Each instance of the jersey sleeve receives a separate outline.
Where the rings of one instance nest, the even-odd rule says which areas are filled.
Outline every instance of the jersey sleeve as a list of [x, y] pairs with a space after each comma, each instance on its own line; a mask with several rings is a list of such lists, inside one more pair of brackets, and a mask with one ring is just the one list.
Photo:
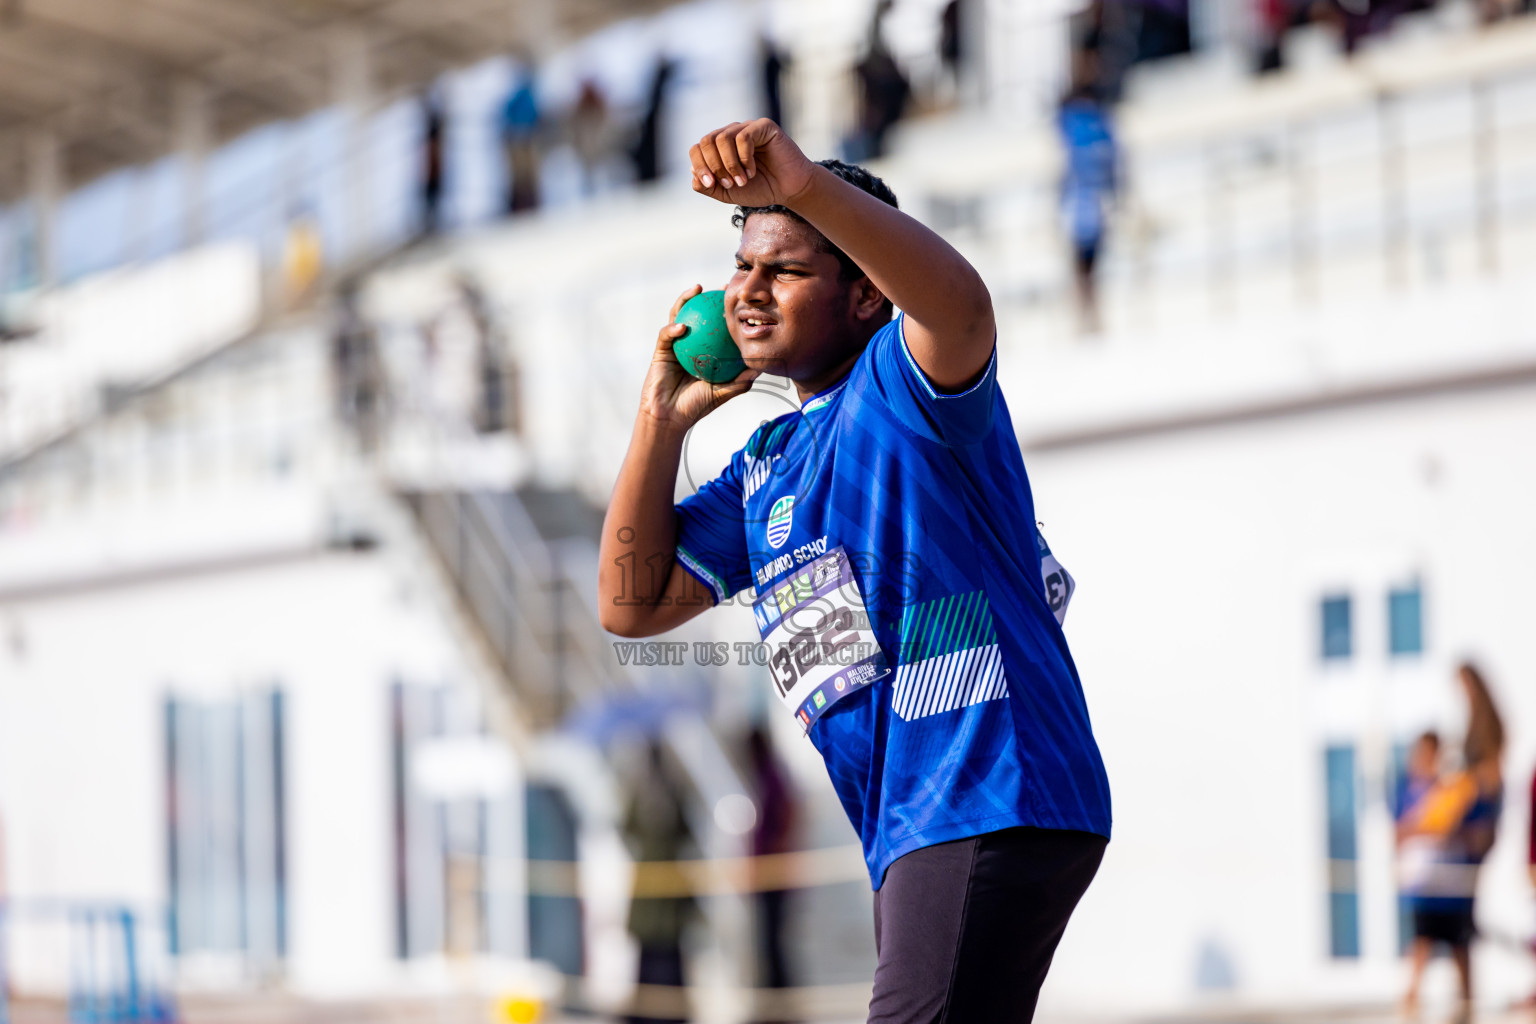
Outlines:
[[744, 452], [738, 451], [720, 475], [706, 483], [676, 506], [679, 521], [676, 557], [678, 563], [705, 586], [718, 604], [752, 584], [747, 545], [742, 480]]
[[980, 442], [992, 429], [997, 391], [997, 354], [995, 341], [990, 359], [980, 379], [960, 393], [945, 393], [934, 386], [912, 356], [905, 339], [905, 318], [903, 314], [881, 329], [871, 341], [871, 368], [883, 399], [899, 421], [920, 436], [937, 443], [952, 446], [962, 446]]

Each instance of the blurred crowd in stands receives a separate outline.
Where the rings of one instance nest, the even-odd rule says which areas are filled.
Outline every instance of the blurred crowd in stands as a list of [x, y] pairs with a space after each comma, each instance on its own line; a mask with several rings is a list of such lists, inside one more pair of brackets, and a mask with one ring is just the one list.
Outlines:
[[[1344, 52], [1353, 54], [1366, 38], [1389, 32], [1396, 21], [1405, 15], [1433, 10], [1441, 5], [1441, 0], [1256, 0], [1256, 23], [1258, 30], [1256, 69], [1261, 72], [1276, 71], [1284, 66], [1284, 39], [1293, 29], [1309, 23], [1325, 23], [1338, 33]], [[1536, 10], [1534, 0], [1476, 0], [1474, 6], [1479, 20], [1485, 24]]]
[[[1101, 328], [1095, 276], [1123, 175], [1113, 124], [1112, 109], [1124, 96], [1128, 72], [1136, 65], [1194, 51], [1190, 0], [1091, 0], [1070, 20], [1070, 74], [1057, 115], [1064, 167], [1061, 183], [1061, 220], [1072, 251], [1072, 272], [1081, 333], [1094, 335]], [[1403, 16], [1434, 11], [1443, 0], [1252, 0], [1252, 66], [1256, 74], [1270, 74], [1286, 68], [1287, 41], [1293, 31], [1308, 25], [1318, 25], [1336, 34], [1343, 54], [1353, 55], [1367, 38], [1388, 34]], [[1473, 10], [1484, 25], [1536, 10], [1536, 0], [1475, 0]]]
[[[659, 141], [666, 109], [668, 83], [676, 71], [676, 63], [664, 56], [657, 59], [651, 78], [646, 106], [636, 122], [626, 127], [616, 120], [600, 82], [593, 76], [582, 79], [575, 101], [564, 111], [550, 111], [541, 100], [535, 64], [526, 58], [518, 61], [510, 88], [499, 109], [496, 130], [502, 155], [505, 185], [503, 212], [509, 215], [535, 209], [541, 204], [540, 176], [545, 155], [556, 146], [568, 145], [575, 153], [580, 169], [582, 194], [591, 195], [601, 191], [611, 165], [623, 157], [628, 165], [628, 181], [651, 182], [659, 176]], [[422, 97], [421, 215], [421, 233], [431, 235], [441, 226], [445, 179], [445, 116], [442, 100], [433, 90]]]
[[[515, 214], [541, 206], [540, 176], [545, 157], [556, 148], [569, 147], [578, 159], [581, 194], [594, 195], [615, 184], [654, 182], [665, 172], [662, 154], [677, 62], [663, 53], [656, 57], [642, 107], [629, 113], [615, 108], [596, 74], [582, 78], [574, 102], [553, 110], [540, 96], [538, 66], [529, 56], [520, 56], [495, 127], [500, 141], [505, 182], [504, 213]], [[877, 158], [887, 152], [890, 131], [913, 107], [915, 86], [888, 43], [884, 24], [896, 0], [877, 0], [860, 56], [852, 71], [857, 84], [857, 109], [842, 145], [844, 158], [857, 161]], [[447, 160], [445, 103], [435, 88], [421, 97], [420, 232], [431, 235], [442, 227]], [[970, 60], [966, 19], [975, 0], [949, 0], [939, 15], [938, 52], [939, 73], [919, 98], [929, 107], [951, 106], [959, 100], [964, 67]], [[787, 127], [783, 85], [790, 65], [787, 53], [765, 33], [756, 46], [757, 107], [742, 116], [766, 116]]]
[[[567, 145], [574, 153], [579, 167], [581, 195], [596, 195], [612, 183], [657, 181], [663, 170], [662, 152], [670, 87], [679, 67], [676, 60], [661, 54], [654, 63], [643, 107], [628, 124], [614, 109], [597, 76], [582, 78], [574, 101], [565, 110], [550, 110], [540, 97], [536, 65], [529, 59], [518, 60], [510, 89], [500, 107], [496, 129], [502, 154], [505, 185], [503, 213], [516, 214], [541, 206], [540, 176], [545, 156], [553, 149]], [[441, 224], [445, 174], [444, 105], [435, 91], [422, 97], [421, 233], [434, 234]], [[761, 84], [760, 113], [782, 120], [780, 83], [786, 64], [783, 54], [765, 36], [760, 42]]]
[[[1191, 0], [1090, 0], [1072, 19], [1072, 44], [1075, 53], [1092, 52], [1098, 56], [1098, 88], [1103, 99], [1113, 102], [1121, 98], [1127, 70], [1137, 64], [1191, 52], [1198, 46], [1192, 27]], [[1449, 6], [1448, 0], [1250, 0], [1254, 69], [1263, 74], [1285, 67], [1285, 41], [1292, 31], [1307, 25], [1321, 25], [1334, 32], [1344, 53], [1353, 54], [1367, 38], [1389, 34], [1401, 17]], [[1474, 0], [1471, 5], [1478, 19], [1485, 25], [1536, 10], [1536, 0]]]
[[[1060, 194], [1061, 223], [1071, 251], [1071, 275], [1082, 334], [1097, 334], [1100, 324], [1095, 281], [1123, 176], [1112, 110], [1124, 98], [1129, 72], [1138, 65], [1191, 53], [1199, 47], [1191, 0], [1089, 0], [1069, 19], [1069, 71], [1055, 118], [1064, 157]], [[540, 171], [549, 152], [564, 146], [575, 154], [581, 195], [594, 195], [619, 184], [652, 182], [663, 176], [667, 120], [678, 63], [665, 54], [656, 57], [642, 105], [626, 112], [615, 107], [596, 75], [582, 79], [574, 101], [555, 111], [540, 98], [538, 69], [530, 58], [521, 58], [497, 118], [505, 185], [504, 213], [514, 214], [538, 208], [542, 199]], [[887, 25], [897, 0], [876, 0], [851, 74], [855, 104], [839, 155], [855, 163], [886, 156], [897, 126], [915, 111], [948, 110], [975, 93], [976, 42], [983, 37], [978, 0], [949, 0], [938, 13], [935, 73], [913, 73], [891, 44]], [[1341, 52], [1353, 55], [1368, 38], [1388, 34], [1404, 16], [1432, 12], [1450, 0], [1247, 0], [1251, 63], [1258, 75], [1285, 69], [1289, 39], [1298, 29], [1315, 25], [1336, 36]], [[444, 106], [435, 92], [422, 100], [421, 233], [431, 235], [441, 226], [445, 176]], [[784, 84], [790, 58], [766, 33], [756, 47], [757, 108], [742, 116], [767, 116], [785, 125]], [[1536, 0], [1473, 0], [1471, 8], [1484, 24], [1536, 10]]]
[[[1191, 0], [1089, 0], [1069, 19], [1069, 72], [1055, 117], [1064, 159], [1060, 195], [1061, 223], [1071, 251], [1071, 274], [1082, 334], [1097, 334], [1100, 325], [1095, 280], [1124, 175], [1112, 110], [1124, 98], [1129, 72], [1138, 65], [1191, 53], [1199, 47]], [[540, 177], [547, 155], [561, 147], [574, 153], [581, 195], [591, 196], [628, 183], [651, 183], [664, 175], [669, 108], [679, 65], [671, 56], [657, 54], [641, 105], [630, 109], [616, 108], [596, 74], [582, 78], [574, 100], [554, 110], [541, 97], [537, 63], [521, 55], [494, 125], [502, 155], [503, 211], [510, 215], [538, 208], [544, 198]], [[973, 93], [981, 5], [975, 0], [949, 0], [938, 13], [935, 72], [915, 75], [891, 45], [887, 24], [897, 0], [876, 0], [851, 74], [855, 104], [839, 155], [856, 163], [886, 156], [896, 127], [915, 111], [948, 110]], [[1247, 0], [1251, 63], [1256, 74], [1271, 74], [1287, 67], [1288, 40], [1298, 29], [1312, 25], [1336, 36], [1342, 53], [1353, 55], [1368, 38], [1389, 34], [1401, 18], [1449, 6], [1449, 0]], [[434, 89], [421, 100], [420, 233], [431, 236], [442, 226], [447, 154], [445, 104]], [[741, 116], [767, 116], [791, 129], [783, 98], [790, 57], [765, 33], [756, 46], [756, 106]], [[1536, 0], [1474, 0], [1469, 7], [1484, 24], [1536, 11]]]

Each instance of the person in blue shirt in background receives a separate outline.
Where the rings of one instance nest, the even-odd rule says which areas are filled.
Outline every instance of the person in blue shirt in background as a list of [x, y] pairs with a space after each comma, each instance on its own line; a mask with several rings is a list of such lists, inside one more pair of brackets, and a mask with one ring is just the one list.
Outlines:
[[536, 78], [532, 68], [521, 64], [500, 113], [500, 134], [504, 150], [507, 181], [506, 213], [515, 213], [536, 208], [540, 199], [539, 173], [542, 156], [541, 138], [542, 120], [536, 89]]
[[1072, 248], [1074, 283], [1079, 309], [1081, 330], [1085, 333], [1098, 333], [1101, 321], [1095, 277], [1107, 230], [1108, 208], [1119, 191], [1120, 157], [1111, 115], [1099, 84], [1099, 54], [1093, 50], [1079, 50], [1073, 54], [1072, 85], [1062, 100], [1057, 113], [1057, 125], [1063, 146], [1064, 162], [1061, 190], [1062, 216]]
[[[878, 959], [868, 1021], [888, 1024], [948, 1021], [1029, 1022], [1056, 946], [1103, 857], [1111, 825], [1109, 788], [1077, 672], [1060, 625], [1075, 585], [1039, 534], [1023, 460], [997, 380], [996, 326], [988, 290], [974, 267], [941, 238], [899, 210], [892, 190], [866, 170], [836, 161], [811, 162], [773, 121], [761, 119], [712, 131], [689, 151], [695, 191], [734, 206], [741, 237], [724, 300], [727, 324], [748, 368], [733, 381], [717, 385], [688, 377], [671, 349], [686, 328], [671, 323], [659, 331], [629, 447], [605, 519], [599, 582], [603, 626], [624, 637], [652, 636], [748, 591], [776, 693], [819, 752], [864, 850], [872, 886]], [[673, 496], [684, 436], [707, 412], [749, 389], [760, 372], [786, 377], [795, 385], [802, 407], [761, 426], [718, 477], [676, 505]], [[680, 295], [671, 316], [700, 289]]]
[[1432, 939], [1420, 933], [1420, 913], [1423, 893], [1443, 844], [1438, 836], [1417, 834], [1416, 824], [1425, 800], [1435, 789], [1441, 778], [1441, 744], [1438, 732], [1427, 730], [1417, 738], [1409, 752], [1405, 771], [1398, 777], [1392, 804], [1397, 833], [1398, 882], [1401, 912], [1407, 915], [1413, 927], [1411, 974], [1405, 1006], [1416, 1006], [1423, 974], [1432, 950]]

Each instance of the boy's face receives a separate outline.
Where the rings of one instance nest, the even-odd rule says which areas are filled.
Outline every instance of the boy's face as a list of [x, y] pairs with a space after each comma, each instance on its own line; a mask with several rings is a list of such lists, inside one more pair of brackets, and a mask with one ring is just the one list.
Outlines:
[[842, 280], [839, 259], [822, 249], [820, 234], [809, 225], [780, 213], [751, 214], [744, 226], [736, 256], [737, 269], [725, 286], [725, 313], [729, 330], [749, 367], [800, 382], [813, 382], [857, 354], [870, 336], [873, 318], [879, 313], [883, 300], [866, 278]]

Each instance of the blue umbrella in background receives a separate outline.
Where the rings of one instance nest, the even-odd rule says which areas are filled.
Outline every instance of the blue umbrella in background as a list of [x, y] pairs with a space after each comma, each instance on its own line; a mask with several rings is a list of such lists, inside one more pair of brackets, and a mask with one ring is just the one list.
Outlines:
[[661, 735], [670, 721], [680, 716], [703, 717], [709, 712], [709, 692], [701, 688], [677, 689], [612, 694], [585, 702], [570, 713], [562, 726], [561, 731], [603, 747], [619, 735], [634, 735], [648, 739]]

